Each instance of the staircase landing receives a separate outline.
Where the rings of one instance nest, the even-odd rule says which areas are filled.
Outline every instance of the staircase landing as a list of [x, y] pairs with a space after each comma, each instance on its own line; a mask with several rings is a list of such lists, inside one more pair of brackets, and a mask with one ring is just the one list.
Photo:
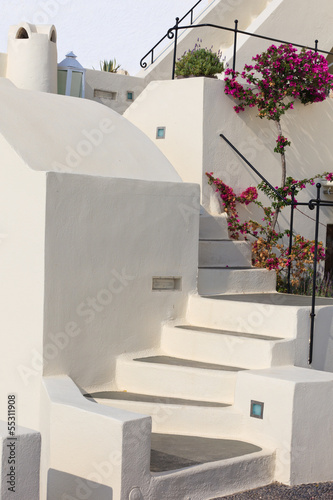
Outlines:
[[161, 434], [156, 434], [152, 433], [151, 458], [151, 465], [150, 467], [152, 472], [160, 472], [171, 471], [200, 464], [228, 459], [243, 456], [263, 450], [259, 447], [249, 443], [241, 441], [225, 439], [215, 439], [192, 436]]

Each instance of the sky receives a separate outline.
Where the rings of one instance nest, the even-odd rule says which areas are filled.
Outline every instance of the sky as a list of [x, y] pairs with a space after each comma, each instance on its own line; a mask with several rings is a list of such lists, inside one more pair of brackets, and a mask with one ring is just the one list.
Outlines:
[[[65, 0], [0, 0], [0, 52], [7, 52], [7, 38], [9, 26], [25, 21], [37, 24], [55, 24], [58, 35], [58, 62], [62, 60], [68, 52], [73, 51], [77, 56], [80, 63], [85, 67], [99, 69], [100, 60], [116, 58], [118, 64], [133, 76], [140, 70], [139, 61], [175, 22], [175, 17], [181, 17], [195, 4], [196, 0]], [[196, 11], [198, 13], [209, 4], [209, 0], [202, 0]]]

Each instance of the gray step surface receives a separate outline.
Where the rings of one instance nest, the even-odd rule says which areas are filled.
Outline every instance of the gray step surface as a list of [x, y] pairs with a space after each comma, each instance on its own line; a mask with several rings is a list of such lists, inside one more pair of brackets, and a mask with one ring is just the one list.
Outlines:
[[213, 407], [226, 407], [231, 406], [230, 404], [222, 403], [191, 400], [169, 397], [165, 397], [150, 395], [127, 392], [121, 391], [105, 391], [88, 394], [84, 394], [85, 397], [95, 399], [121, 400], [126, 401], [140, 402], [162, 404], [188, 406]]
[[176, 325], [176, 328], [196, 331], [210, 333], [214, 333], [218, 334], [238, 337], [242, 337], [252, 339], [271, 341], [281, 340], [285, 339], [282, 337], [275, 337], [263, 335], [253, 334], [243, 332], [239, 332], [229, 331], [219, 329], [209, 328], [199, 326], [185, 325]]
[[[277, 293], [265, 293], [235, 294], [213, 295], [211, 296], [207, 295], [202, 298], [206, 298], [218, 300], [222, 300], [242, 302], [246, 302], [284, 306], [305, 306], [303, 307], [311, 306], [312, 297], [310, 296], [287, 294]], [[333, 298], [320, 297], [316, 297], [316, 305], [321, 306], [333, 306]]]
[[159, 434], [152, 433], [151, 448], [151, 472], [159, 472], [170, 471], [205, 463], [223, 460], [242, 456], [261, 451], [261, 448], [252, 444], [246, 442], [235, 440], [205, 438], [194, 436]]
[[150, 356], [152, 357], [138, 358], [134, 359], [134, 361], [150, 363], [162, 364], [166, 365], [188, 367], [209, 370], [238, 372], [239, 371], [244, 370], [244, 368], [222, 365], [208, 363], [204, 362], [200, 362], [186, 359], [170, 357], [171, 356]]

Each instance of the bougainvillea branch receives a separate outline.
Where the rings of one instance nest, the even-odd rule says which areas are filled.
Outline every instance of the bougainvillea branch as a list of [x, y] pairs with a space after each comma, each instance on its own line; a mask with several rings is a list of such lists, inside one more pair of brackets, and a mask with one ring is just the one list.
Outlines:
[[[281, 124], [281, 118], [289, 109], [293, 109], [295, 101], [298, 100], [305, 105], [325, 100], [329, 92], [333, 87], [333, 76], [329, 72], [328, 63], [323, 56], [310, 50], [302, 49], [299, 53], [293, 45], [285, 44], [278, 47], [272, 45], [264, 52], [252, 58], [253, 64], [244, 66], [244, 70], [240, 73], [230, 69], [226, 69], [225, 88], [225, 93], [238, 100], [238, 104], [234, 106], [235, 113], [244, 112], [246, 107], [256, 107], [259, 118], [271, 120], [276, 123], [278, 135], [274, 152], [280, 154], [282, 172], [280, 188], [286, 187], [286, 148], [292, 144], [283, 134]], [[275, 228], [280, 208], [278, 207], [271, 227]], [[238, 81], [239, 77], [245, 80], [246, 84], [242, 84]]]
[[[314, 257], [314, 241], [308, 240], [300, 235], [294, 235], [292, 250], [289, 256], [289, 248], [284, 245], [283, 238], [289, 235], [289, 229], [277, 232], [273, 224], [277, 211], [281, 210], [291, 202], [292, 188], [295, 196], [301, 191], [306, 188], [307, 184], [314, 185], [316, 179], [324, 178], [330, 182], [333, 178], [333, 173], [325, 172], [321, 174], [317, 174], [310, 178], [298, 180], [288, 176], [285, 187], [275, 187], [285, 201], [280, 200], [272, 189], [263, 182], [258, 185], [258, 189], [264, 192], [272, 200], [270, 206], [266, 207], [258, 200], [258, 190], [254, 187], [248, 187], [241, 194], [237, 195], [232, 188], [211, 173], [206, 173], [209, 184], [219, 193], [224, 211], [227, 215], [229, 234], [231, 238], [237, 240], [241, 238], [252, 241], [252, 262], [254, 266], [277, 271], [278, 281], [283, 282], [283, 274], [290, 266], [293, 274], [292, 285], [299, 286], [301, 281], [307, 274], [309, 270], [309, 265], [313, 263]], [[257, 205], [263, 212], [263, 216], [260, 222], [252, 219], [241, 223], [236, 204], [247, 205], [251, 203]], [[319, 243], [317, 257], [318, 262], [325, 260], [325, 252], [322, 242]]]

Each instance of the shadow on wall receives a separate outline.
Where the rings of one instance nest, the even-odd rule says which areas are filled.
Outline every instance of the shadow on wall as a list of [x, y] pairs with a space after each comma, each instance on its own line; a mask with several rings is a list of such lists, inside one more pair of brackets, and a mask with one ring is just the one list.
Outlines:
[[[48, 474], [48, 485], [47, 500], [77, 500], [81, 499], [92, 500], [113, 500], [113, 488], [97, 483], [99, 482], [92, 481], [54, 469], [49, 469]], [[90, 477], [102, 480], [102, 475], [93, 468]]]

